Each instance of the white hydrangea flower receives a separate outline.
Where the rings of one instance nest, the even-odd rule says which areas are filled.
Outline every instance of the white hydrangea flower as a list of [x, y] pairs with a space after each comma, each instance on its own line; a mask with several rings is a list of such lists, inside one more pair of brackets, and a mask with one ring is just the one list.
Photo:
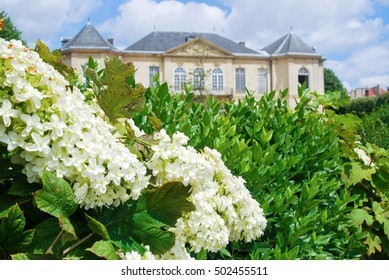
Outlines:
[[215, 252], [226, 246], [229, 241], [244, 240], [248, 242], [256, 239], [263, 235], [266, 224], [262, 209], [257, 201], [253, 199], [245, 186], [244, 180], [231, 174], [230, 170], [224, 165], [220, 153], [207, 147], [200, 153], [191, 147], [185, 147], [188, 139], [183, 133], [175, 133], [171, 140], [164, 129], [154, 135], [154, 139], [159, 143], [151, 147], [154, 153], [147, 165], [152, 171], [159, 185], [172, 181], [181, 181], [185, 186], [189, 184], [192, 188], [191, 202], [195, 205], [196, 210], [179, 219], [172, 230], [176, 236], [176, 242], [182, 245], [189, 243], [192, 251], [198, 252], [203, 248], [209, 251]]
[[125, 258], [128, 260], [154, 260], [157, 258], [151, 253], [150, 248], [147, 244], [145, 247], [146, 248], [146, 252], [142, 255], [138, 252], [134, 250], [135, 251], [128, 252], [125, 254]]
[[73, 185], [78, 202], [86, 209], [112, 205], [117, 206], [130, 199], [137, 199], [143, 189], [147, 187], [149, 178], [146, 174], [147, 170], [145, 165], [138, 160], [120, 141], [117, 135], [113, 134], [114, 128], [104, 120], [104, 113], [98, 105], [92, 102], [86, 104], [84, 95], [75, 87], [71, 92], [67, 90], [68, 82], [53, 67], [43, 62], [38, 54], [25, 48], [20, 41], [13, 40], [9, 42], [0, 38], [0, 73], [5, 78], [1, 79], [0, 88], [4, 91], [0, 96], [0, 141], [7, 145], [8, 151], [16, 151], [15, 162], [19, 162], [24, 165], [24, 172], [29, 182], [39, 182], [43, 169], [53, 172], [59, 177], [64, 177]]

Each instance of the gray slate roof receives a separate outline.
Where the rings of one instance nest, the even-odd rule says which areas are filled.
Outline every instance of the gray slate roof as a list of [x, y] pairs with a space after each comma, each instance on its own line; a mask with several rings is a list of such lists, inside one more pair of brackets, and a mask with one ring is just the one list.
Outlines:
[[279, 55], [292, 54], [318, 55], [314, 49], [310, 47], [304, 42], [292, 31], [284, 36], [262, 49], [262, 51], [265, 51], [269, 54], [273, 56]]
[[115, 48], [100, 35], [100, 34], [93, 26], [89, 21], [83, 28], [80, 32], [61, 48], [61, 50], [74, 49], [106, 49], [115, 50]]
[[211, 43], [228, 52], [235, 54], [259, 55], [259, 53], [240, 44], [219, 35], [212, 33], [204, 33], [182, 32], [168, 32], [156, 31], [151, 33], [146, 36], [125, 49], [125, 51], [149, 52], [162, 53], [186, 43], [188, 38], [190, 39], [201, 38]]

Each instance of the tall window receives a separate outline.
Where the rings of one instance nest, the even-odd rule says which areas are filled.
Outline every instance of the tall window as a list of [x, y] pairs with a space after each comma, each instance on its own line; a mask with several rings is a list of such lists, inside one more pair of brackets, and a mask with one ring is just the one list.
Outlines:
[[215, 91], [223, 91], [224, 89], [224, 79], [222, 70], [218, 68], [217, 68], [212, 71], [212, 90]]
[[157, 85], [153, 82], [153, 78], [158, 72], [159, 74], [159, 67], [157, 66], [150, 66], [149, 69], [149, 85], [150, 87], [154, 87]]
[[267, 92], [267, 69], [263, 68], [259, 68], [258, 71], [258, 91], [259, 93], [263, 93]]
[[186, 81], [186, 73], [184, 69], [180, 67], [175, 70], [174, 79], [174, 87], [175, 91], [182, 91], [184, 88], [184, 84]]
[[236, 92], [244, 92], [245, 90], [245, 68], [236, 68]]
[[202, 68], [196, 68], [193, 73], [193, 85], [195, 90], [204, 89], [205, 81], [204, 69]]
[[309, 88], [309, 71], [304, 67], [303, 67], [299, 70], [298, 77], [298, 83], [302, 85], [304, 84], [307, 87], [305, 88]]

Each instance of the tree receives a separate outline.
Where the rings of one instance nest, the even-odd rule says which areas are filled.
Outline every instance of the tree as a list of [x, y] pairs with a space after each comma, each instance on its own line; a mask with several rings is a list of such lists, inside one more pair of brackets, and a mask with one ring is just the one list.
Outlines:
[[22, 41], [24, 45], [27, 45], [27, 43], [23, 40], [21, 35], [22, 33], [21, 31], [16, 28], [16, 27], [12, 22], [10, 18], [4, 10], [0, 10], [0, 19], [4, 19], [3, 23], [4, 25], [2, 29], [0, 27], [0, 37], [5, 39], [8, 40], [14, 39]]
[[325, 92], [344, 91], [345, 89], [343, 85], [339, 79], [334, 72], [334, 71], [328, 68], [324, 68], [324, 86]]

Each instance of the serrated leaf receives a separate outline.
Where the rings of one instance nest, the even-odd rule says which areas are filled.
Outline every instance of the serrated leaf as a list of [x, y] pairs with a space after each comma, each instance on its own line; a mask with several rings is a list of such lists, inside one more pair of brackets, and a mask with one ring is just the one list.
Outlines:
[[354, 209], [350, 212], [349, 216], [352, 220], [354, 225], [358, 226], [362, 225], [364, 221], [365, 221], [368, 226], [372, 225], [373, 221], [373, 216], [370, 215], [366, 210], [362, 209]]
[[369, 234], [365, 241], [363, 243], [367, 245], [368, 245], [368, 254], [369, 256], [375, 253], [376, 251], [381, 252], [382, 248], [381, 247], [381, 241], [379, 237], [373, 234]]
[[63, 56], [60, 50], [56, 49], [51, 52], [49, 48], [43, 43], [39, 40], [36, 43], [34, 52], [37, 52], [44, 62], [45, 62], [51, 65], [63, 76], [70, 82], [75, 76], [75, 72], [73, 68], [66, 65], [62, 62]]
[[358, 162], [354, 162], [347, 164], [345, 167], [345, 171], [343, 175], [343, 179], [347, 185], [354, 185], [361, 182], [365, 179], [366, 180], [371, 181], [372, 179], [372, 175], [376, 172], [375, 168], [373, 168], [369, 166], [364, 165]]
[[35, 231], [31, 229], [23, 232], [25, 225], [25, 218], [23, 212], [17, 204], [9, 208], [5, 215], [4, 213], [0, 220], [0, 247], [5, 251], [9, 253], [16, 253], [20, 250], [28, 246], [32, 241]]
[[63, 217], [68, 217], [75, 212], [78, 206], [74, 196], [73, 191], [69, 184], [63, 179], [58, 177], [50, 172], [44, 171], [42, 175], [43, 189], [35, 193], [34, 198], [37, 205], [40, 210], [58, 218]]
[[135, 84], [133, 77], [135, 72], [133, 64], [126, 64], [115, 57], [105, 59], [105, 70], [101, 76], [94, 70], [87, 67], [85, 72], [89, 80], [93, 81], [93, 88], [99, 105], [105, 113], [112, 123], [116, 123], [117, 119], [124, 118], [130, 119], [134, 113], [139, 112], [143, 109], [145, 102], [145, 88], [140, 84]]
[[118, 260], [118, 255], [117, 257], [116, 251], [114, 247], [110, 241], [105, 240], [102, 240], [95, 242], [91, 248], [87, 249], [89, 251], [95, 254], [100, 257], [104, 258], [108, 260]]
[[165, 223], [170, 226], [174, 226], [176, 222], [183, 214], [185, 212], [187, 213], [195, 210], [194, 205], [187, 199], [191, 193], [191, 189], [190, 185], [186, 186], [179, 182], [170, 182], [162, 186], [151, 192], [145, 193], [146, 200], [147, 210], [150, 215], [154, 218]]
[[151, 112], [151, 116], [148, 116], [148, 119], [154, 130], [155, 131], [160, 131], [163, 127], [163, 125], [160, 119], [156, 116], [154, 112]]
[[93, 232], [99, 235], [105, 239], [108, 240], [110, 239], [109, 234], [105, 226], [101, 223], [92, 217], [86, 214], [85, 215], [88, 221], [87, 225], [92, 231]]

